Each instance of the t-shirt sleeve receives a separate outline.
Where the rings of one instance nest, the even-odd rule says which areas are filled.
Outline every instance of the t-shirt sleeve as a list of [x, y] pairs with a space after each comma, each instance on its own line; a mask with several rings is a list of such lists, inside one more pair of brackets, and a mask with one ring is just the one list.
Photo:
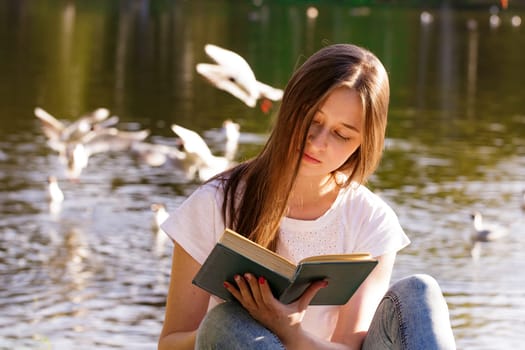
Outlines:
[[402, 227], [396, 214], [389, 205], [376, 195], [369, 192], [361, 205], [362, 215], [358, 215], [361, 219], [359, 223], [355, 226], [357, 234], [355, 242], [354, 251], [370, 252], [375, 257], [390, 253], [396, 252], [407, 246], [410, 242]]
[[162, 230], [175, 242], [188, 252], [195, 260], [201, 264], [203, 263], [224, 231], [224, 224], [221, 213], [222, 197], [216, 184], [212, 183], [207, 183], [196, 190], [177, 208], [168, 217], [161, 226]]

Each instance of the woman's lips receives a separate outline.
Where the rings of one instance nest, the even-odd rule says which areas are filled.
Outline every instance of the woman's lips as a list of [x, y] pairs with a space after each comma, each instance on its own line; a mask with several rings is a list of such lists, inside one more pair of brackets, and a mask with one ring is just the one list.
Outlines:
[[317, 164], [322, 162], [321, 161], [313, 157], [306, 153], [303, 153], [303, 160], [309, 163]]

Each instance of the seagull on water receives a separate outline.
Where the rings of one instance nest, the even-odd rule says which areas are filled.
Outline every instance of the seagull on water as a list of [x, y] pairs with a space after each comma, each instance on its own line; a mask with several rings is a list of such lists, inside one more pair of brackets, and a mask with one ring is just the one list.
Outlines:
[[87, 167], [89, 157], [97, 153], [113, 151], [122, 151], [129, 150], [132, 143], [144, 140], [149, 134], [149, 130], [131, 131], [122, 131], [112, 126], [118, 123], [119, 118], [115, 116], [110, 117], [109, 109], [103, 108], [99, 108], [82, 116], [75, 121], [69, 123], [60, 121], [42, 108], [36, 106], [34, 113], [41, 123], [41, 128], [48, 140], [47, 143], [50, 148], [58, 152], [60, 160], [67, 165], [67, 175], [69, 179], [74, 180], [78, 179], [83, 169]]
[[154, 214], [153, 222], [152, 227], [155, 232], [162, 229], [160, 227], [163, 222], [167, 219], [169, 215], [166, 208], [165, 204], [161, 203], [152, 203], [150, 207]]
[[201, 181], [205, 181], [217, 174], [228, 169], [235, 163], [226, 156], [217, 156], [212, 153], [208, 145], [200, 135], [194, 131], [183, 127], [174, 123], [171, 127], [172, 131], [181, 139], [183, 151], [185, 155], [180, 164], [189, 179], [196, 178]]
[[64, 195], [61, 189], [58, 184], [58, 181], [56, 177], [51, 175], [47, 179], [48, 184], [47, 189], [47, 196], [49, 207], [49, 212], [55, 217], [60, 213], [64, 199]]
[[233, 157], [235, 153], [239, 141], [240, 135], [240, 125], [228, 119], [223, 122], [223, 128], [225, 133], [226, 141], [225, 150], [225, 154]]
[[475, 242], [489, 242], [497, 240], [507, 235], [508, 231], [505, 227], [497, 225], [484, 224], [482, 214], [478, 211], [474, 211], [470, 216], [472, 220], [473, 224], [471, 235], [471, 240]]
[[76, 180], [78, 179], [83, 169], [87, 167], [89, 158], [95, 154], [107, 152], [129, 151], [133, 143], [143, 141], [149, 134], [150, 130], [128, 131], [124, 131], [113, 128], [104, 128], [93, 130], [84, 136], [80, 142], [74, 142], [66, 144], [65, 156], [67, 163], [67, 174], [69, 179]]
[[90, 113], [85, 114], [72, 123], [66, 123], [61, 121], [40, 107], [35, 107], [34, 113], [41, 123], [41, 129], [48, 139], [47, 143], [50, 148], [56, 151], [63, 157], [67, 143], [76, 142], [80, 142], [82, 138], [89, 134], [92, 130], [105, 128], [114, 125], [118, 122], [119, 118], [116, 116], [109, 117], [109, 110], [105, 108], [99, 108]]
[[178, 166], [180, 163], [186, 156], [178, 147], [164, 144], [158, 144], [147, 142], [133, 142], [130, 148], [130, 153], [140, 162], [152, 167], [159, 167], [167, 165]]
[[50, 203], [59, 203], [63, 202], [64, 198], [64, 195], [58, 184], [57, 178], [54, 176], [48, 176], [48, 184], [47, 197]]

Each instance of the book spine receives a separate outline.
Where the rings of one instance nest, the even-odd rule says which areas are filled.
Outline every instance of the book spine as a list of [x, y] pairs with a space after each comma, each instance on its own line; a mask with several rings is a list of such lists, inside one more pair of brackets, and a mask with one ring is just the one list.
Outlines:
[[299, 265], [289, 286], [284, 290], [279, 298], [280, 301], [285, 304], [288, 304], [293, 302], [299, 298], [309, 286], [311, 282], [303, 280], [298, 282], [297, 280], [298, 276], [300, 276], [303, 265]]

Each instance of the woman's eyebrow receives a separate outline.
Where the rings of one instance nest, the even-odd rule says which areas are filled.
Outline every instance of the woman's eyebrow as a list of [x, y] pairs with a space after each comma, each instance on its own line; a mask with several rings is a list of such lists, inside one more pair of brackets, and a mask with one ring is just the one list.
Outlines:
[[[356, 127], [353, 125], [346, 123], [341, 123], [341, 125], [348, 129], [350, 129], [356, 132], [360, 133], [360, 130]], [[316, 110], [321, 114], [325, 116], [326, 116], [326, 113], [321, 109]]]
[[359, 133], [361, 131], [358, 128], [350, 124], [344, 123], [342, 123], [343, 126], [347, 128], [355, 131]]

